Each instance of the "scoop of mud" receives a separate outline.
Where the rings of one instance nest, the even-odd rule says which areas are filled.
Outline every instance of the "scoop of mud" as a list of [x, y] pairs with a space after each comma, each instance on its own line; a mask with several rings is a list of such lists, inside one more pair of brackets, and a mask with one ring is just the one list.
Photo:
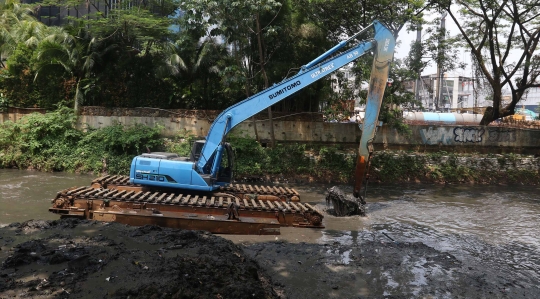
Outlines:
[[342, 216], [351, 216], [356, 215], [365, 216], [365, 206], [361, 203], [361, 199], [355, 197], [350, 194], [345, 194], [338, 186], [334, 186], [329, 189], [326, 198], [327, 205], [328, 204], [332, 203], [333, 209], [328, 209], [327, 212], [332, 215], [341, 217]]
[[115, 223], [102, 223], [73, 219], [55, 221], [36, 221], [0, 228], [0, 298], [19, 298], [20, 293], [30, 298], [195, 298], [279, 298], [279, 291], [256, 261], [245, 255], [242, 249], [230, 241], [206, 232], [170, 229], [155, 226], [133, 227]]

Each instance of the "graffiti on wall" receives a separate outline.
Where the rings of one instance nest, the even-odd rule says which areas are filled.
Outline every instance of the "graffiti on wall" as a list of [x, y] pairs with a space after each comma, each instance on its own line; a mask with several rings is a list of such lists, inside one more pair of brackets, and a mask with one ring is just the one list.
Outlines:
[[516, 142], [517, 140], [516, 133], [516, 129], [502, 128], [492, 128], [494, 129], [489, 129], [488, 133], [489, 135], [488, 140], [492, 142]]
[[420, 132], [421, 137], [424, 144], [432, 145], [439, 144], [447, 145], [452, 143], [453, 139], [453, 134], [449, 128], [445, 127], [430, 127], [426, 129], [421, 129]]
[[449, 145], [459, 143], [473, 143], [475, 144], [485, 142], [493, 143], [510, 142], [517, 142], [517, 130], [510, 128], [493, 128], [473, 127], [465, 127], [459, 126], [457, 127], [432, 127], [420, 129], [420, 135], [424, 144], [431, 145]]
[[454, 135], [454, 140], [455, 142], [464, 143], [478, 143], [482, 142], [482, 137], [486, 131], [482, 128], [468, 127], [455, 127], [453, 131]]

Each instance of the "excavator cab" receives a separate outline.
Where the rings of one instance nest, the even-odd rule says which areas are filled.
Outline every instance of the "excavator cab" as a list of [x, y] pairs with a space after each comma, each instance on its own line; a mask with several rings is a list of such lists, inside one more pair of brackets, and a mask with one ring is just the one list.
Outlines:
[[[234, 154], [233, 150], [230, 144], [226, 142], [222, 143], [223, 150], [219, 159], [219, 164], [217, 172], [217, 183], [221, 185], [226, 183], [227, 184], [232, 182], [233, 178]], [[206, 140], [198, 140], [193, 142], [192, 149], [190, 155], [190, 161], [193, 161], [195, 164], [199, 159]], [[210, 169], [214, 162], [215, 156], [220, 153], [217, 150], [211, 157], [205, 167], [205, 172], [210, 174]]]

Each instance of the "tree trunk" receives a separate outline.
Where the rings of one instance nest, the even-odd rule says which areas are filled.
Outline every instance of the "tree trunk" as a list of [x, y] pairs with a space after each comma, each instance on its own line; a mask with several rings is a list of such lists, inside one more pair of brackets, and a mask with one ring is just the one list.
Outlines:
[[[250, 89], [249, 69], [249, 64], [246, 71], [246, 78], [245, 89], [246, 99], [250, 97], [251, 95]], [[256, 141], [260, 143], [260, 139], [258, 133], [255, 116], [250, 117], [252, 120], [254, 131]], [[238, 45], [239, 44], [235, 43], [235, 57], [240, 68], [242, 67], [242, 63], [240, 57], [238, 53]]]
[[[264, 63], [265, 63], [264, 58], [264, 56], [261, 33], [262, 34], [260, 27], [260, 21], [259, 14], [256, 15], [257, 37], [258, 42], [259, 60], [261, 72], [264, 80], [264, 87], [266, 90], [269, 86], [269, 81], [265, 70]], [[272, 111], [271, 106], [269, 107], [268, 108], [268, 114], [270, 127], [271, 147], [275, 147], [275, 136], [274, 131]]]
[[83, 102], [83, 96], [81, 91], [80, 90], [80, 84], [81, 78], [77, 79], [76, 90], [74, 101], [74, 108], [76, 115], [78, 115], [80, 114], [81, 106]]
[[480, 122], [480, 125], [486, 126], [494, 120], [493, 116], [493, 112], [494, 108], [492, 107], [487, 107], [482, 118]]
[[[253, 116], [251, 117], [254, 130], [255, 138], [258, 143], [260, 143], [260, 139], [258, 133], [256, 122], [256, 120], [255, 116]], [[245, 90], [246, 94], [246, 98], [248, 98], [250, 97], [249, 84], [249, 80], [247, 80], [246, 83], [246, 88]]]

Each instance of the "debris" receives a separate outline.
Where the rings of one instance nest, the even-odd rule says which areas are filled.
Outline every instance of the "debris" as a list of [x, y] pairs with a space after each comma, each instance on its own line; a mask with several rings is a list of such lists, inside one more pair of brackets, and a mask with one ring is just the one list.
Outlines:
[[326, 197], [326, 201], [327, 205], [332, 203], [334, 216], [347, 216], [358, 215], [365, 216], [365, 206], [361, 202], [361, 200], [356, 198], [351, 195], [345, 195], [343, 191], [341, 191], [339, 187], [335, 186], [329, 189]]
[[384, 235], [391, 240], [391, 241], [396, 242], [393, 238], [390, 237], [387, 233], [383, 232], [381, 233]]

